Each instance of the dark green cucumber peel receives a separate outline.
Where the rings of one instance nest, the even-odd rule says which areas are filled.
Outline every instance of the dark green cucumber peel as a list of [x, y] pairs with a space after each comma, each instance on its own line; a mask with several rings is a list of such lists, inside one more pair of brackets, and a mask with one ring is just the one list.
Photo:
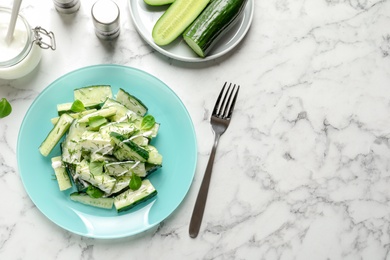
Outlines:
[[213, 0], [188, 28], [184, 31], [183, 35], [184, 41], [201, 57], [206, 57], [207, 55], [217, 43], [238, 21], [246, 6], [247, 0]]
[[125, 151], [125, 152], [129, 154], [127, 159], [134, 159], [143, 162], [147, 161], [149, 157], [149, 152], [139, 146], [133, 142], [129, 140], [128, 140], [123, 136], [117, 133], [111, 131], [110, 135], [111, 139], [115, 142], [115, 144]]

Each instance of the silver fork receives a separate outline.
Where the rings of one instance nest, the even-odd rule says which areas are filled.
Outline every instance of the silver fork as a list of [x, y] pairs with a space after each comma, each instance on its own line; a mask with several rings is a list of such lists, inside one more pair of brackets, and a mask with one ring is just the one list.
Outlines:
[[202, 220], [206, 202], [209, 188], [213, 165], [217, 147], [221, 135], [225, 132], [229, 125], [239, 90], [240, 86], [233, 85], [230, 83], [226, 91], [224, 90], [227, 84], [226, 81], [218, 97], [212, 113], [210, 121], [214, 134], [214, 142], [206, 169], [200, 188], [194, 208], [191, 219], [190, 223], [189, 230], [190, 237], [194, 238], [198, 235]]

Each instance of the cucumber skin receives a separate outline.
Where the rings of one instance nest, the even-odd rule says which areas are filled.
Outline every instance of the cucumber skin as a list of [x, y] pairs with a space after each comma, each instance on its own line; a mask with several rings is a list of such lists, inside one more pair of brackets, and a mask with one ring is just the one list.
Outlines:
[[167, 45], [171, 43], [183, 33], [186, 29], [201, 13], [207, 6], [210, 2], [210, 0], [175, 0], [168, 8], [164, 13], [157, 21], [153, 28], [152, 33], [152, 37], [154, 41], [157, 45], [162, 46]]
[[[206, 8], [188, 28], [184, 31], [183, 36], [184, 39], [191, 48], [201, 57], [205, 57], [215, 45], [221, 37], [227, 33], [231, 27], [233, 27], [236, 23], [244, 10], [248, 0], [213, 0]], [[190, 41], [197, 46], [198, 51], [192, 47]]]

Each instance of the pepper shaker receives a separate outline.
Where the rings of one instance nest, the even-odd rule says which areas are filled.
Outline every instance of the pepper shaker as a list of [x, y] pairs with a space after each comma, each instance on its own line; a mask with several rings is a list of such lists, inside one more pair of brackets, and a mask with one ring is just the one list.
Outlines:
[[91, 13], [95, 30], [96, 35], [101, 39], [106, 40], [111, 40], [119, 36], [120, 30], [120, 12], [119, 8], [116, 3], [110, 0], [98, 0], [92, 7]]
[[79, 10], [80, 6], [80, 1], [78, 0], [53, 0], [56, 10], [61, 13], [68, 14], [73, 13]]

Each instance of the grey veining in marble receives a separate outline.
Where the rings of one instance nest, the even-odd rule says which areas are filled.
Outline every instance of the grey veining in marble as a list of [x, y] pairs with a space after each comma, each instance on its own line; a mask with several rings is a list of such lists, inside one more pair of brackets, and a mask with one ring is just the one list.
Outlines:
[[[76, 14], [65, 16], [57, 13], [50, 1], [24, 0], [21, 10], [33, 25], [40, 25], [55, 31], [59, 48], [54, 52], [45, 52], [38, 68], [26, 78], [8, 81], [0, 79], [0, 97], [8, 97], [14, 108], [11, 116], [0, 120], [0, 259], [267, 259], [390, 259], [390, 0], [384, 0], [255, 0], [255, 16], [248, 34], [234, 51], [217, 60], [196, 64], [181, 62], [165, 57], [152, 48], [138, 35], [130, 16], [128, 1], [116, 0], [121, 9], [121, 34], [116, 42], [106, 43], [99, 41], [94, 34], [90, 13], [91, 1], [83, 1], [80, 9]], [[89, 239], [67, 232], [50, 221], [36, 208], [25, 191], [18, 172], [16, 157], [17, 136], [24, 115], [36, 96], [50, 83], [65, 73], [81, 67], [102, 63], [112, 63], [130, 66], [144, 70], [159, 78], [174, 90], [186, 106], [194, 123], [198, 141], [198, 161], [194, 181], [185, 199], [175, 212], [155, 228], [128, 238], [109, 240]], [[194, 240], [188, 236], [188, 227], [191, 213], [205, 168], [213, 139], [208, 119], [216, 96], [225, 81], [241, 84], [240, 93], [232, 123], [220, 141], [210, 191], [200, 235]], [[5, 0], [0, 5], [12, 6], [12, 0]]]

